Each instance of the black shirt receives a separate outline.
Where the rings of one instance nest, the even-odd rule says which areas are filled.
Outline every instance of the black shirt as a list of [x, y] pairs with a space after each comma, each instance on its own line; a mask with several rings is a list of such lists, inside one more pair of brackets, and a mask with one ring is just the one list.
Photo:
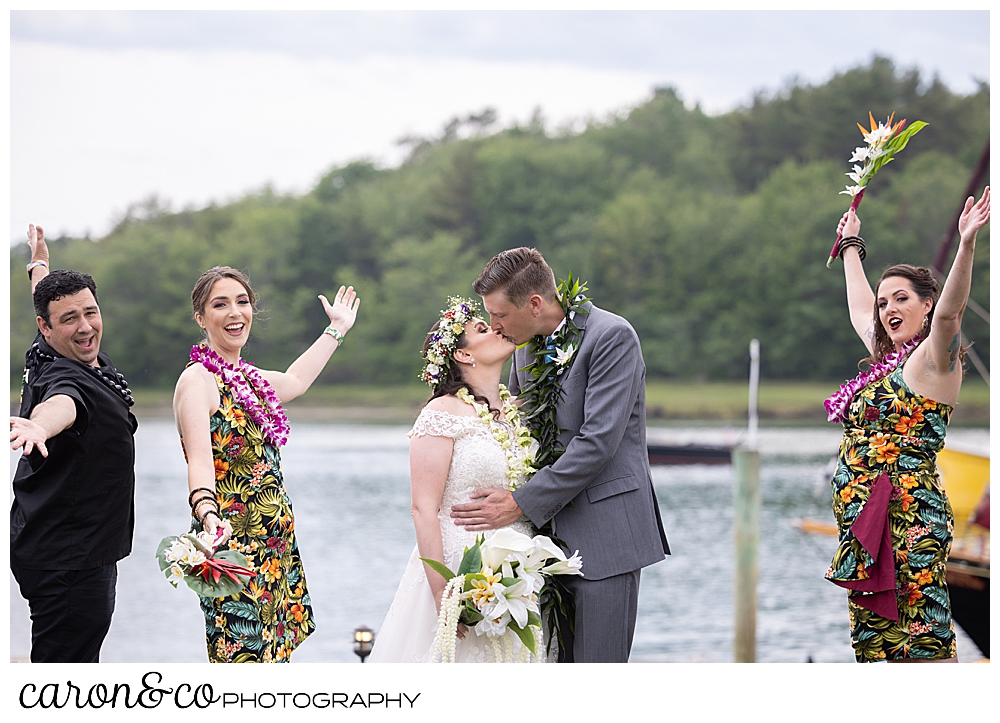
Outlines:
[[[57, 354], [39, 334], [36, 340], [38, 355], [29, 350], [19, 416], [28, 418], [35, 406], [58, 394], [67, 395], [76, 402], [76, 420], [72, 426], [47, 441], [48, 457], [44, 457], [36, 450], [20, 459], [13, 481], [14, 500], [11, 510], [11, 563], [30, 569], [80, 570], [110, 564], [127, 556], [131, 551], [134, 522], [134, 434], [138, 424], [124, 398], [95, 372], [95, 368]], [[118, 376], [109, 357], [101, 351], [98, 357], [99, 368], [113, 379]]]

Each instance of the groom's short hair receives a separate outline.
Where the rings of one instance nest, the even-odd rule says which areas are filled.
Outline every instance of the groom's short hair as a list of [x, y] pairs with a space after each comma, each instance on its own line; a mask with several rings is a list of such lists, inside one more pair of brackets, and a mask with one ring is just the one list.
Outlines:
[[535, 248], [519, 247], [500, 252], [489, 261], [473, 285], [476, 294], [483, 296], [502, 290], [515, 307], [522, 307], [531, 295], [537, 294], [550, 301], [558, 299], [554, 274], [540, 253]]

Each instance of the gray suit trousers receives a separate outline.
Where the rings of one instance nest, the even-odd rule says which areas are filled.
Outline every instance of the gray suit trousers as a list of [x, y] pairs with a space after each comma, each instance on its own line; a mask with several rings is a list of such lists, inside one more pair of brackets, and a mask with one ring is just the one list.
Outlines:
[[575, 630], [570, 643], [572, 652], [566, 662], [583, 663], [591, 662], [628, 663], [636, 621], [638, 593], [641, 569], [599, 580], [590, 580], [574, 576], [566, 576], [562, 580], [575, 597]]

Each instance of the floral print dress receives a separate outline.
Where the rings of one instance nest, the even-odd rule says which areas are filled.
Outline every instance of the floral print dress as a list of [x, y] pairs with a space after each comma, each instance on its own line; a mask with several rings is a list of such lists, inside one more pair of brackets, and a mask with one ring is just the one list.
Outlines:
[[278, 448], [267, 442], [254, 422], [235, 401], [232, 393], [218, 377], [221, 407], [209, 418], [216, 478], [215, 486], [222, 516], [230, 521], [234, 533], [227, 546], [245, 555], [251, 569], [257, 573], [239, 595], [222, 598], [199, 598], [205, 617], [209, 662], [231, 663], [268, 662], [288, 662], [292, 652], [316, 627], [294, 532], [294, 520], [290, 500], [283, 485]]
[[826, 578], [847, 588], [852, 641], [858, 663], [908, 658], [941, 659], [956, 656], [955, 635], [946, 581], [946, 562], [951, 546], [954, 520], [951, 506], [942, 488], [936, 466], [936, 455], [944, 445], [946, 429], [952, 408], [916, 394], [903, 383], [903, 364], [886, 377], [863, 388], [850, 403], [833, 481], [833, 510], [840, 529], [840, 542]]

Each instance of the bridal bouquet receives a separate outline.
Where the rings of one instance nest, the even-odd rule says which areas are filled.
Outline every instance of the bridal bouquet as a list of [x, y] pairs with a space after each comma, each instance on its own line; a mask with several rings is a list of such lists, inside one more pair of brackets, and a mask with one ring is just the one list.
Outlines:
[[156, 552], [156, 558], [168, 581], [176, 588], [181, 579], [195, 592], [204, 597], [225, 597], [240, 593], [248, 579], [257, 575], [247, 567], [248, 562], [244, 555], [235, 550], [225, 549], [217, 552], [208, 532], [201, 532], [195, 535], [190, 533], [162, 538]]
[[519, 660], [526, 663], [529, 652], [539, 658], [543, 647], [538, 595], [552, 575], [581, 575], [582, 560], [577, 553], [568, 558], [548, 537], [538, 535], [533, 538], [505, 527], [488, 539], [480, 535], [473, 546], [465, 550], [458, 572], [454, 573], [438, 561], [420, 558], [448, 581], [444, 593], [435, 642], [435, 659], [444, 662], [454, 662], [458, 624], [462, 623], [474, 631], [489, 638], [494, 660], [498, 662], [514, 662], [512, 634], [523, 644]]

